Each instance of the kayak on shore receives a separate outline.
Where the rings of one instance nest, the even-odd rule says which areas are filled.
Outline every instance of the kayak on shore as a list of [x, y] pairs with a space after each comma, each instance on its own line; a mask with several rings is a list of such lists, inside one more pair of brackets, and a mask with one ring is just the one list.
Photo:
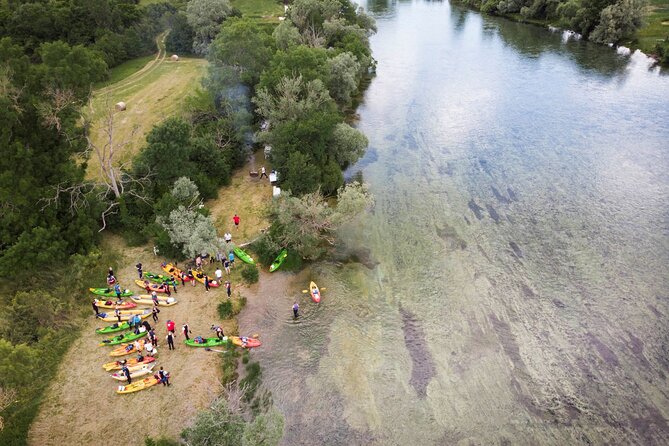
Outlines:
[[[92, 293], [99, 296], [110, 297], [117, 297], [115, 292], [113, 288], [105, 287], [107, 288], [88, 288]], [[120, 297], [128, 297], [134, 295], [128, 288], [122, 291]]]
[[120, 370], [124, 363], [128, 368], [138, 366], [142, 366], [146, 364], [154, 362], [156, 360], [155, 357], [149, 356], [145, 356], [147, 357], [143, 357], [143, 361], [138, 362], [137, 358], [132, 358], [124, 360], [115, 361], [103, 364], [103, 368], [107, 371], [116, 370]]
[[258, 339], [247, 337], [230, 336], [230, 338], [233, 344], [240, 347], [247, 348], [251, 348], [258, 347], [262, 344]]
[[115, 393], [120, 394], [125, 394], [132, 393], [147, 389], [156, 385], [160, 383], [160, 378], [153, 376], [124, 386], [119, 386]]
[[[150, 309], [144, 309], [142, 310], [124, 310], [120, 312], [121, 321], [127, 321], [133, 317], [138, 316], [142, 319], [149, 317], [152, 313]], [[118, 322], [118, 317], [112, 312], [110, 313], [99, 313], [96, 317], [106, 322]]]
[[[176, 279], [181, 280], [182, 272], [183, 271], [169, 263], [165, 263], [167, 264], [161, 264], [162, 269], [167, 273], [171, 275]], [[191, 280], [187, 275], [184, 277], [184, 281], [187, 282]]]
[[145, 289], [149, 288], [150, 289], [146, 291], [154, 291], [158, 293], [166, 293], [168, 288], [163, 285], [155, 284], [156, 283], [151, 283], [148, 281], [144, 281], [137, 279], [136, 278], [135, 282], [139, 287]]
[[[139, 378], [153, 372], [154, 363], [150, 365], [144, 365], [137, 369], [130, 371], [130, 375], [131, 379]], [[109, 375], [114, 379], [121, 381], [127, 381], [127, 378], [123, 372], [119, 371]]]
[[284, 262], [288, 255], [287, 249], [283, 249], [279, 254], [271, 265], [269, 271], [272, 272], [276, 271]]
[[245, 251], [238, 247], [235, 247], [233, 250], [234, 254], [244, 262], [248, 264], [255, 264], [255, 263], [251, 256], [245, 252]]
[[125, 321], [127, 322], [117, 323], [103, 328], [99, 328], [94, 331], [98, 334], [107, 334], [116, 332], [126, 330], [131, 328], [129, 322]]
[[[204, 284], [205, 279], [204, 281], [205, 274], [201, 272], [195, 272], [193, 273], [196, 280]], [[217, 281], [210, 278], [209, 281], [209, 286], [215, 288], [220, 287], [221, 284]]]
[[[217, 337], [206, 338], [196, 337], [195, 338], [183, 341], [185, 344], [192, 347], [212, 347], [217, 346], [224, 345], [230, 342], [230, 341], [226, 336], [221, 339]], [[203, 342], [195, 342], [199, 340]]]
[[113, 309], [128, 309], [134, 308], [138, 305], [134, 302], [122, 301], [118, 302], [111, 300], [105, 300], [95, 299], [94, 301], [98, 308]]
[[171, 284], [175, 277], [170, 274], [157, 274], [150, 272], [143, 272], [143, 280], [148, 280], [152, 282], [160, 284], [165, 284], [163, 283], [168, 282]]
[[[145, 305], [154, 305], [153, 299], [151, 295], [140, 295], [138, 296], [133, 296], [129, 299], [132, 299], [136, 304]], [[157, 300], [159, 306], [172, 306], [176, 304], [177, 300], [171, 297], [160, 296]]]
[[[128, 344], [122, 344], [118, 347], [110, 352], [109, 355], [113, 357], [122, 356], [135, 353], [137, 352], [136, 348], [134, 343], [130, 343]], [[136, 342], [138, 342], [141, 350], [144, 348], [145, 340], [140, 340]]]
[[137, 334], [133, 332], [127, 332], [123, 334], [115, 336], [111, 338], [103, 340], [98, 344], [101, 346], [109, 346], [116, 345], [124, 343], [128, 343], [147, 335], [147, 331], [146, 330]]

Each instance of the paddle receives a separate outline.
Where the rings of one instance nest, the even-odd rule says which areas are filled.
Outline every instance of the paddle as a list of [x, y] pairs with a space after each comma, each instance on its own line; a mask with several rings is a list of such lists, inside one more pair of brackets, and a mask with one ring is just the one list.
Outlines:
[[[328, 288], [322, 287], [320, 287], [319, 289], [320, 291], [324, 291]], [[307, 293], [310, 291], [308, 290], [302, 290], [302, 293]]]

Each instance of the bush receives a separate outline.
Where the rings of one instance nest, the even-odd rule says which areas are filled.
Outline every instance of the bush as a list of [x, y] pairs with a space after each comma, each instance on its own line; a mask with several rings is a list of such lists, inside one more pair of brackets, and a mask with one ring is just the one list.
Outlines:
[[250, 402], [253, 398], [261, 382], [262, 371], [260, 366], [258, 362], [254, 362], [246, 365], [246, 370], [247, 374], [240, 382], [240, 387], [247, 389], [244, 395], [245, 401]]
[[222, 319], [230, 319], [234, 315], [233, 306], [233, 302], [229, 300], [227, 300], [220, 303], [219, 302], [218, 308], [217, 306], [219, 317]]
[[144, 442], [145, 446], [178, 446], [181, 444], [180, 443], [174, 440], [164, 437], [162, 437], [156, 440], [150, 437], [146, 437]]
[[258, 282], [259, 278], [259, 273], [258, 268], [254, 265], [250, 265], [246, 264], [241, 272], [242, 277], [248, 284], [252, 284]]

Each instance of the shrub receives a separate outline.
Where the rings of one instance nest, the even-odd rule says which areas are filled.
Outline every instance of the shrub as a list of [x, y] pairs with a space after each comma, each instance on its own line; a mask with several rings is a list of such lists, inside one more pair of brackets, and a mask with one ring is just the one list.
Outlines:
[[258, 268], [254, 265], [245, 265], [241, 272], [242, 277], [248, 284], [252, 284], [258, 282], [259, 278], [259, 273]]
[[233, 302], [229, 300], [227, 300], [220, 303], [219, 304], [217, 308], [218, 310], [219, 317], [222, 319], [230, 319], [234, 315], [233, 308]]

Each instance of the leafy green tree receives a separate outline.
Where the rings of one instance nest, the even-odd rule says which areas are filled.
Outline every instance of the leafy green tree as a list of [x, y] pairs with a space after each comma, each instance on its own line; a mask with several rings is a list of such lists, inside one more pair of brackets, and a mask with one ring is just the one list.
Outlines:
[[343, 168], [354, 163], [363, 155], [368, 143], [366, 136], [361, 132], [345, 123], [339, 123], [333, 131], [333, 137], [330, 152], [339, 165]]
[[195, 37], [195, 32], [188, 22], [187, 16], [182, 11], [172, 16], [170, 23], [170, 31], [166, 39], [166, 50], [179, 54], [189, 53], [193, 53], [193, 45]]
[[181, 250], [184, 255], [191, 258], [203, 253], [207, 253], [212, 251], [216, 244], [216, 230], [210, 217], [194, 210], [190, 210], [181, 205], [171, 212], [168, 218], [158, 217], [157, 222], [163, 226], [170, 238], [172, 245]]
[[220, 31], [209, 50], [209, 59], [217, 64], [230, 66], [237, 70], [242, 81], [251, 87], [258, 82], [261, 73], [269, 63], [274, 50], [272, 38], [253, 21], [248, 19], [234, 17], [225, 21]]
[[224, 397], [219, 397], [212, 405], [210, 410], [201, 412], [197, 416], [193, 425], [182, 432], [182, 437], [188, 446], [240, 446], [243, 437], [245, 428], [245, 422], [241, 415], [231, 412]]
[[195, 35], [193, 46], [193, 52], [197, 54], [207, 54], [209, 46], [220, 30], [220, 26], [223, 22], [232, 12], [232, 7], [228, 0], [190, 0], [186, 9], [186, 16], [189, 24], [194, 31]]
[[277, 409], [272, 409], [266, 413], [259, 414], [251, 423], [246, 425], [242, 440], [242, 446], [275, 446], [279, 444], [283, 436], [284, 428], [284, 418]]
[[302, 41], [299, 30], [289, 21], [284, 20], [275, 28], [272, 35], [275, 40], [278, 49], [285, 51], [294, 46], [299, 45]]
[[604, 43], [617, 43], [623, 38], [631, 34], [642, 25], [643, 13], [646, 3], [644, 0], [618, 0], [617, 2], [604, 8], [601, 12], [599, 22], [590, 35], [590, 39], [595, 42]]
[[348, 52], [343, 52], [328, 60], [329, 78], [328, 88], [332, 97], [340, 104], [345, 106], [349, 105], [351, 101], [351, 97], [358, 89], [360, 68], [360, 64], [353, 54]]
[[347, 185], [338, 191], [338, 203], [336, 207], [329, 206], [322, 194], [318, 191], [306, 194], [299, 198], [285, 193], [275, 201], [272, 207], [271, 212], [274, 219], [272, 226], [266, 236], [271, 239], [276, 246], [286, 247], [306, 259], [314, 260], [319, 258], [336, 242], [336, 232], [339, 227], [351, 221], [359, 215], [367, 208], [373, 205], [373, 198], [365, 185], [355, 182]]
[[273, 58], [269, 67], [262, 74], [258, 88], [265, 88], [272, 92], [281, 93], [277, 88], [280, 81], [285, 78], [297, 77], [301, 77], [304, 82], [307, 82], [318, 79], [326, 86], [329, 81], [329, 72], [327, 64], [328, 55], [326, 50], [319, 48], [312, 48], [304, 45], [294, 46], [285, 51], [277, 51]]

